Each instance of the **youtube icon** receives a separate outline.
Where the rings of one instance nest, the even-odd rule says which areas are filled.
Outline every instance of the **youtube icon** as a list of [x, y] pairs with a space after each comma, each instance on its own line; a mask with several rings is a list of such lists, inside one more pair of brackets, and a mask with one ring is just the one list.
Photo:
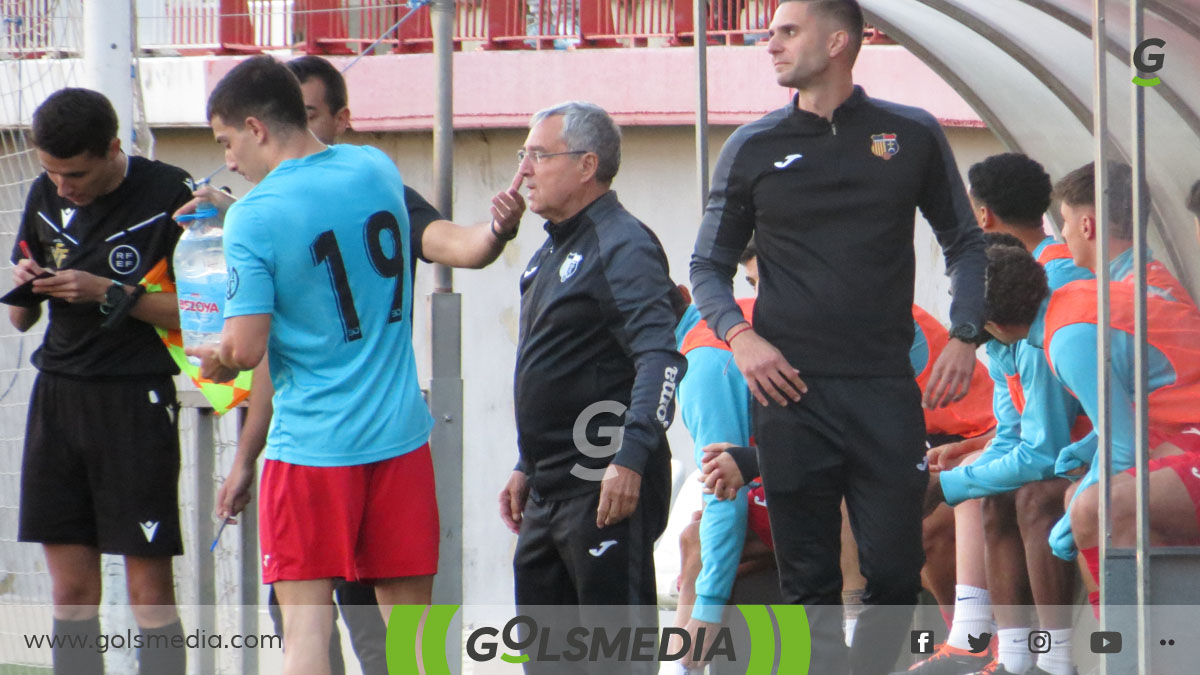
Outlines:
[[1098, 631], [1091, 634], [1090, 644], [1091, 652], [1099, 654], [1113, 654], [1121, 652], [1122, 648], [1122, 636], [1119, 632], [1111, 631]]

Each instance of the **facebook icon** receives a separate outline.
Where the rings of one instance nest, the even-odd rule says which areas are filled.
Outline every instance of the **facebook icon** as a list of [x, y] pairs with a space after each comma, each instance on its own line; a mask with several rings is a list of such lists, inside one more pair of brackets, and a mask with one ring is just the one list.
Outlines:
[[910, 650], [912, 654], [929, 654], [933, 651], [934, 639], [934, 635], [933, 631], [912, 631], [910, 641]]

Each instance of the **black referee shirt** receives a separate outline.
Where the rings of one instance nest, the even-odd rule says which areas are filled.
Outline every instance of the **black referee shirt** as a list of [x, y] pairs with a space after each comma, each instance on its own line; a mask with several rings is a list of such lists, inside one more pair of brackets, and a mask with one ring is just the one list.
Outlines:
[[[31, 186], [12, 255], [13, 263], [24, 257], [19, 242], [26, 241], [37, 264], [48, 269], [76, 269], [134, 286], [162, 259], [170, 260], [182, 230], [171, 218], [174, 211], [192, 198], [190, 177], [181, 168], [131, 155], [126, 176], [117, 189], [82, 207], [58, 197], [55, 185], [44, 172]], [[43, 372], [82, 378], [104, 378], [175, 374], [179, 371], [152, 325], [129, 317], [112, 330], [100, 329], [104, 318], [97, 303], [73, 303], [49, 298], [49, 323], [41, 346], [32, 357], [33, 364]]]
[[692, 291], [703, 316], [721, 337], [744, 318], [733, 299], [732, 282], [739, 256], [753, 233], [756, 241], [760, 279], [754, 318], [755, 330], [778, 348], [802, 374], [842, 376], [913, 376], [908, 354], [914, 337], [911, 311], [915, 274], [913, 239], [915, 209], [920, 208], [942, 246], [953, 289], [952, 324], [982, 328], [985, 258], [983, 237], [974, 219], [953, 157], [936, 118], [923, 110], [869, 98], [857, 85], [852, 95], [834, 111], [831, 121], [789, 105], [736, 130], [721, 151], [691, 264]]

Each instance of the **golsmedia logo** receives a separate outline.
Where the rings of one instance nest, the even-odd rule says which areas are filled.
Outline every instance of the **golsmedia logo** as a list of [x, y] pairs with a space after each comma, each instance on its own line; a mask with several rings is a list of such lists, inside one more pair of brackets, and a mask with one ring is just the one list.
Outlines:
[[[1159, 51], [1151, 52], [1150, 48], [1163, 49], [1167, 43], [1163, 40], [1158, 38], [1149, 38], [1140, 43], [1132, 55], [1133, 66], [1139, 73], [1154, 74], [1163, 68], [1165, 61], [1165, 54]], [[1133, 78], [1132, 82], [1142, 87], [1152, 87], [1161, 84], [1161, 79], [1156, 76], [1149, 78], [1144, 78], [1139, 75]]]
[[[737, 644], [729, 627], [723, 625], [709, 641], [702, 632], [693, 644], [686, 631], [675, 627], [639, 626], [578, 626], [540, 625], [532, 615], [517, 615], [502, 625], [474, 626], [466, 636], [449, 634], [451, 625], [460, 605], [396, 605], [388, 623], [386, 650], [389, 673], [447, 675], [459, 673], [461, 664], [445, 655], [460, 653], [462, 658], [478, 663], [501, 662], [513, 665], [511, 672], [521, 672], [520, 664], [528, 662], [599, 662], [615, 664], [634, 662], [673, 662], [688, 654], [692, 659], [737, 664], [738, 671], [750, 675], [804, 675], [808, 673], [811, 655], [810, 631], [804, 607], [789, 605], [737, 605], [748, 629], [749, 644]], [[669, 641], [673, 636], [680, 641], [672, 647]]]

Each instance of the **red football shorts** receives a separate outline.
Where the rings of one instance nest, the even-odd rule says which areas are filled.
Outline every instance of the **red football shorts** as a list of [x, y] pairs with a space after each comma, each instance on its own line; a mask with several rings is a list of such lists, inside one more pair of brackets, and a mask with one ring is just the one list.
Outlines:
[[430, 575], [437, 571], [440, 530], [429, 444], [406, 454], [370, 464], [334, 467], [316, 467], [266, 460], [261, 481], [259, 511], [263, 582], [336, 578], [351, 580], [371, 580]]
[[1171, 433], [1164, 433], [1154, 428], [1149, 430], [1149, 446], [1154, 448], [1163, 443], [1170, 443], [1181, 449], [1186, 453], [1200, 453], [1200, 424], [1194, 424], [1185, 426]]
[[[1149, 460], [1148, 467], [1150, 474], [1163, 469], [1169, 469], [1175, 472], [1182, 482], [1193, 504], [1198, 525], [1200, 525], [1200, 453], [1188, 453], [1173, 455]], [[1131, 467], [1125, 472], [1136, 477], [1136, 467]]]
[[751, 489], [748, 493], [747, 525], [748, 529], [756, 534], [773, 551], [774, 545], [771, 533], [764, 488], [760, 485]]

